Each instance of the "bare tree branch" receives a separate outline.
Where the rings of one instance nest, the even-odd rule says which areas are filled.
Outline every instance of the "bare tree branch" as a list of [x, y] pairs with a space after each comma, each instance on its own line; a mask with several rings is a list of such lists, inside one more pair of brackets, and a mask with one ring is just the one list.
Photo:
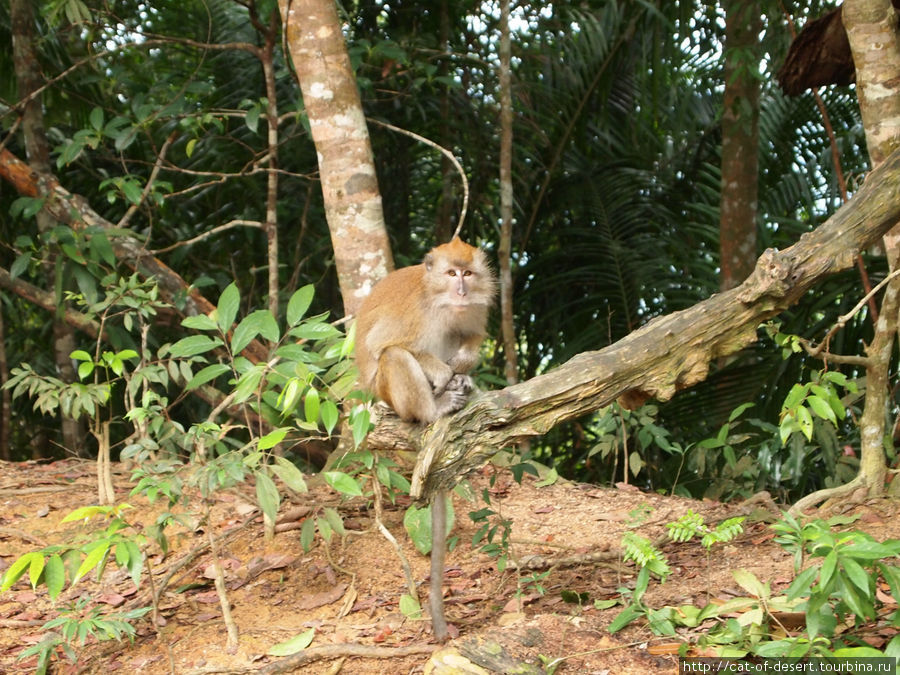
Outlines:
[[416, 499], [453, 486], [459, 478], [482, 464], [499, 450], [521, 440], [544, 434], [555, 425], [591, 413], [616, 400], [630, 408], [652, 397], [663, 402], [679, 391], [705, 380], [712, 362], [739, 351], [756, 340], [758, 325], [789, 307], [825, 277], [854, 266], [857, 252], [873, 244], [900, 219], [900, 151], [895, 151], [880, 168], [872, 172], [856, 195], [823, 225], [803, 235], [796, 244], [782, 251], [766, 250], [758, 260], [753, 274], [739, 287], [715, 295], [689, 309], [659, 317], [604, 350], [583, 353], [547, 373], [518, 384], [477, 396], [466, 408], [423, 429], [386, 417], [368, 437], [372, 449], [421, 448], [413, 477], [412, 494]]

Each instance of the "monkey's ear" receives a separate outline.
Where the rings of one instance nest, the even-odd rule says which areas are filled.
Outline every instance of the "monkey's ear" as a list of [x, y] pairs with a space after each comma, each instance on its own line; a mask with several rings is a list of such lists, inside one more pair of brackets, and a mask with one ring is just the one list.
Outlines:
[[431, 271], [434, 261], [433, 253], [429, 252], [424, 258], [423, 260], [426, 270]]

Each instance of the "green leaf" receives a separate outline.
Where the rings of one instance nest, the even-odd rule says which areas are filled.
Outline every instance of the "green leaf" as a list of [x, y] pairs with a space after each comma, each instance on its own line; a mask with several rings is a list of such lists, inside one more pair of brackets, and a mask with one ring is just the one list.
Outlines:
[[838, 561], [837, 553], [832, 549], [825, 557], [821, 566], [820, 571], [819, 587], [817, 591], [824, 594], [830, 594], [833, 587], [833, 583]]
[[319, 393], [315, 388], [311, 387], [307, 391], [304, 401], [304, 409], [305, 419], [309, 424], [313, 425], [317, 424], [319, 415], [320, 406]]
[[857, 561], [846, 556], [842, 556], [842, 565], [850, 582], [858, 588], [860, 592], [868, 596], [871, 592], [870, 587], [870, 579], [867, 573]]
[[265, 310], [257, 310], [244, 318], [234, 330], [231, 343], [233, 353], [240, 353], [259, 334], [273, 342], [278, 342], [279, 334], [277, 324], [269, 311]]
[[280, 502], [280, 495], [272, 479], [265, 472], [259, 471], [254, 473], [256, 480], [256, 491], [258, 503], [265, 514], [271, 522], [276, 521], [278, 509]]
[[245, 401], [256, 394], [258, 387], [263, 375], [264, 364], [255, 364], [253, 368], [240, 377], [234, 391], [234, 403], [236, 404]]
[[613, 620], [609, 625], [607, 629], [610, 633], [614, 633], [620, 630], [638, 618], [644, 615], [644, 612], [639, 608], [633, 605], [629, 605], [622, 610]]
[[275, 463], [269, 467], [290, 489], [300, 493], [306, 493], [308, 490], [303, 474], [297, 466], [284, 457], [275, 455], [274, 459]]
[[339, 411], [337, 406], [331, 399], [326, 399], [321, 402], [320, 411], [320, 415], [324, 426], [328, 434], [331, 434], [335, 427], [339, 419]]
[[431, 536], [431, 505], [421, 508], [411, 504], [407, 509], [403, 520], [404, 526], [409, 536], [417, 551], [423, 555], [430, 553], [432, 545]]
[[884, 658], [885, 655], [877, 649], [872, 647], [845, 647], [834, 650], [835, 651], [830, 655], [836, 658]]
[[103, 128], [104, 120], [104, 112], [102, 108], [98, 107], [94, 107], [89, 116], [89, 121], [93, 129], [100, 132]]
[[759, 598], [766, 598], [769, 594], [763, 583], [751, 572], [742, 569], [732, 570], [732, 574], [738, 584], [748, 592], [752, 596]]
[[92, 374], [95, 366], [92, 362], [83, 362], [79, 364], [77, 371], [80, 380], [84, 380]]
[[827, 401], [815, 395], [811, 395], [807, 398], [807, 402], [814, 413], [819, 417], [837, 425], [837, 419], [834, 411]]
[[259, 439], [257, 446], [259, 450], [267, 450], [279, 444], [291, 429], [288, 427], [281, 427], [268, 433]]
[[422, 609], [418, 599], [408, 594], [402, 594], [399, 603], [399, 608], [401, 612], [405, 617], [413, 619], [421, 618], [422, 614]]
[[363, 496], [362, 490], [356, 480], [351, 476], [345, 473], [337, 471], [325, 471], [322, 475], [327, 484], [340, 493], [348, 496], [355, 497]]
[[112, 267], [116, 265], [117, 260], [115, 254], [108, 238], [105, 233], [101, 231], [97, 231], [91, 235], [90, 242], [90, 247], [92, 255], [97, 261], [102, 260]]
[[169, 352], [171, 357], [176, 358], [185, 358], [205, 353], [223, 345], [222, 339], [216, 338], [211, 338], [205, 335], [195, 335], [186, 337], [178, 341], [171, 346]]
[[314, 296], [314, 287], [310, 284], [299, 289], [293, 293], [288, 303], [286, 313], [287, 324], [292, 327], [296, 325], [303, 317], [311, 304]]
[[129, 539], [117, 545], [124, 546], [128, 552], [128, 569], [133, 582], [136, 587], [139, 587], [144, 564], [144, 557], [136, 543]]
[[223, 333], [227, 333], [231, 328], [235, 320], [240, 303], [240, 293], [235, 283], [231, 283], [225, 288], [220, 296], [216, 313], [216, 319], [218, 326]]
[[812, 440], [813, 428], [813, 420], [808, 408], [802, 406], [797, 409], [797, 421], [801, 431], [809, 442]]
[[198, 372], [185, 386], [185, 390], [188, 391], [195, 389], [209, 382], [222, 375], [231, 371], [231, 369], [227, 364], [217, 363], [205, 367]]
[[100, 564], [103, 560], [108, 552], [110, 545], [110, 541], [105, 539], [100, 541], [90, 550], [78, 569], [72, 581], [73, 585], [89, 572]]
[[341, 332], [329, 324], [320, 322], [313, 323], [303, 323], [296, 327], [290, 330], [290, 335], [299, 339], [310, 340], [317, 340], [339, 336]]
[[795, 383], [792, 387], [784, 401], [782, 408], [782, 410], [792, 410], [798, 406], [806, 395], [807, 391], [806, 387], [799, 383]]
[[67, 514], [60, 522], [64, 523], [90, 519], [96, 515], [106, 515], [112, 512], [112, 507], [106, 506], [88, 505], [90, 506], [80, 507]]
[[45, 559], [43, 555], [38, 555], [31, 558], [29, 566], [29, 578], [32, 588], [36, 588], [45, 566]]
[[124, 179], [120, 182], [120, 186], [126, 199], [132, 204], [140, 204], [142, 199], [142, 189], [139, 183], [133, 179]]
[[277, 400], [277, 404], [281, 411], [284, 417], [292, 413], [299, 401], [302, 390], [305, 384], [301, 379], [294, 377], [289, 380], [282, 391]]
[[259, 119], [261, 111], [259, 104], [254, 104], [248, 109], [244, 119], [246, 127], [255, 134], [257, 131]]
[[30, 252], [25, 252], [17, 257], [11, 266], [9, 274], [12, 279], [15, 279], [28, 269], [31, 260], [31, 256]]
[[3, 577], [3, 582], [0, 586], [0, 592], [7, 590], [15, 583], [19, 580], [24, 573], [32, 564], [33, 559], [37, 557], [43, 560], [43, 555], [38, 552], [31, 552], [23, 555], [14, 561], [6, 571]]
[[306, 631], [288, 640], [275, 645], [269, 649], [268, 654], [275, 656], [288, 656], [300, 652], [310, 645], [315, 635], [315, 629], [311, 628]]
[[217, 322], [209, 316], [204, 314], [185, 317], [180, 324], [184, 327], [196, 330], [206, 331], [217, 330], [218, 328]]
[[343, 521], [339, 513], [333, 507], [325, 507], [323, 510], [323, 516], [333, 530], [341, 536], [346, 536], [346, 531], [344, 527]]
[[300, 543], [305, 553], [311, 550], [315, 534], [315, 519], [309, 516], [303, 523], [301, 530]]
[[48, 590], [48, 594], [51, 600], [55, 600], [63, 588], [65, 583], [65, 568], [61, 557], [57, 554], [52, 554], [47, 559], [44, 571], [44, 580]]
[[[432, 550], [432, 504], [422, 508], [411, 505], [407, 510], [404, 516], [404, 526], [411, 540], [418, 551], [423, 555], [427, 555]], [[451, 532], [455, 521], [455, 514], [450, 497], [444, 497], [446, 501], [446, 519], [445, 532]]]
[[320, 517], [316, 519], [317, 525], [320, 535], [325, 542], [330, 542], [332, 537], [333, 532], [330, 524], [327, 519], [326, 519]]
[[369, 411], [364, 408], [356, 408], [351, 413], [351, 429], [354, 442], [354, 448], [358, 448], [365, 439], [371, 427]]

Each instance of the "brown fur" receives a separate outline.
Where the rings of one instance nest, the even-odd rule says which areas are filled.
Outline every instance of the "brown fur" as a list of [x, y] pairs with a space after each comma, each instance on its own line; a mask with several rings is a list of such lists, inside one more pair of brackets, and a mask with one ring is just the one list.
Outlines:
[[387, 403], [405, 420], [426, 423], [462, 408], [471, 383], [466, 375], [477, 363], [481, 344], [485, 335], [487, 316], [495, 291], [495, 281], [484, 252], [457, 239], [432, 249], [421, 264], [394, 271], [376, 285], [363, 303], [357, 317], [356, 356], [361, 385]]

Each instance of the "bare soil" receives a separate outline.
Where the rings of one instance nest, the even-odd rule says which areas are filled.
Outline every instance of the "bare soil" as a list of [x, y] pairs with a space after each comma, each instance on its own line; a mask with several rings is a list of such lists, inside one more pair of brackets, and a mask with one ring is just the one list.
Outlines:
[[[213, 534], [221, 538], [228, 595], [239, 632], [238, 650], [228, 654], [221, 610], [213, 585], [207, 535], [192, 512], [182, 509], [186, 524], [169, 529], [170, 550], [164, 557], [153, 542], [146, 546], [156, 588], [165, 586], [155, 624], [150, 614], [138, 622], [135, 642], [89, 640], [78, 648], [78, 664], [60, 659], [54, 673], [215, 673], [278, 672], [380, 674], [508, 672], [512, 664], [533, 664], [538, 673], [546, 662], [563, 658], [555, 673], [638, 675], [677, 672], [678, 645], [694, 642], [703, 629], [681, 632], [677, 639], [655, 637], [640, 620], [612, 636], [606, 628], [622, 607], [597, 610], [593, 601], [619, 598], [618, 588], [635, 584], [636, 568], [620, 562], [620, 539], [627, 530], [661, 542], [666, 525], [692, 508], [712, 524], [734, 515], [748, 515], [743, 536], [716, 548], [709, 558], [698, 542], [662, 544], [674, 572], [664, 585], [654, 581], [645, 599], [649, 606], [695, 604], [747, 594], [736, 585], [731, 570], [747, 569], [779, 591], [792, 581], [791, 557], [777, 545], [758, 508], [642, 493], [631, 486], [599, 487], [564, 482], [541, 487], [529, 476], [519, 486], [508, 473], [489, 467], [470, 479], [475, 495], [488, 488], [490, 474], [497, 478], [490, 490], [493, 508], [512, 521], [512, 553], [526, 575], [551, 571], [540, 583], [543, 593], [530, 584], [518, 588], [514, 570], [498, 571], [497, 560], [471, 546], [476, 527], [467, 514], [484, 506], [480, 498], [471, 502], [455, 497], [457, 547], [447, 555], [445, 598], [453, 637], [447, 645], [435, 644], [428, 619], [412, 620], [401, 614], [398, 601], [407, 588], [398, 554], [375, 526], [374, 512], [364, 500], [343, 501], [327, 488], [316, 488], [282, 505], [281, 531], [269, 542], [253, 508], [255, 489], [247, 484], [215, 496]], [[60, 524], [67, 512], [96, 501], [95, 465], [75, 460], [50, 463], [4, 463], [0, 488], [0, 572], [22, 554], [52, 544], [67, 543], [101, 525], [97, 522]], [[43, 638], [42, 624], [82, 597], [111, 611], [150, 605], [150, 587], [145, 574], [139, 589], [112, 561], [99, 581], [93, 574], [66, 588], [53, 604], [42, 586], [33, 592], [26, 576], [0, 597], [0, 673], [34, 672], [35, 659], [16, 661], [19, 652]], [[349, 533], [326, 544], [319, 538], [307, 554], [300, 545], [301, 514], [327, 504], [341, 511]], [[401, 522], [407, 503], [385, 504], [384, 521], [409, 560], [422, 604], [427, 604], [429, 558], [416, 552]], [[875, 501], [854, 507], [860, 518], [857, 525], [880, 539], [899, 536], [893, 502]], [[150, 526], [167, 505], [128, 495], [133, 485], [121, 469], [116, 474], [116, 498], [135, 507], [124, 514], [138, 529]], [[270, 647], [314, 627], [315, 637], [299, 663], [268, 655]], [[581, 604], [564, 601], [564, 590], [581, 594]]]

